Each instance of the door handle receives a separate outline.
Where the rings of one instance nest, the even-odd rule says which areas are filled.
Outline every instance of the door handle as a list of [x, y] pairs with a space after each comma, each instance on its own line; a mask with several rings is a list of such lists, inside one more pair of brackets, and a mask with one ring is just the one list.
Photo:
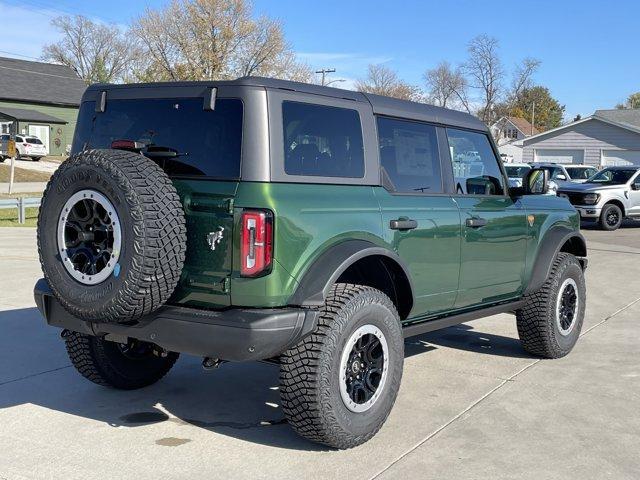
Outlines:
[[397, 219], [395, 220], [390, 220], [390, 229], [395, 230], [409, 230], [417, 228], [417, 221], [410, 219]]
[[467, 218], [466, 221], [466, 226], [472, 228], [479, 228], [487, 225], [488, 221], [486, 219], [482, 218], [475, 217], [473, 218]]

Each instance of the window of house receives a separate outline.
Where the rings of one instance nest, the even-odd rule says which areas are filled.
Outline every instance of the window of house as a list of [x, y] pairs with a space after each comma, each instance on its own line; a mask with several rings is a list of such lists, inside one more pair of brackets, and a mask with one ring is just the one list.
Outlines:
[[364, 174], [364, 150], [361, 123], [357, 110], [295, 102], [283, 102], [282, 108], [283, 120], [285, 171], [289, 175], [300, 175], [334, 177], [362, 178]]
[[378, 129], [381, 167], [386, 182], [394, 191], [402, 193], [439, 193], [443, 191], [436, 130], [434, 126], [415, 122], [378, 117]]
[[454, 177], [457, 194], [488, 195], [503, 195], [505, 191], [504, 180], [498, 161], [487, 135], [481, 133], [466, 131], [447, 127], [447, 134], [453, 165]]

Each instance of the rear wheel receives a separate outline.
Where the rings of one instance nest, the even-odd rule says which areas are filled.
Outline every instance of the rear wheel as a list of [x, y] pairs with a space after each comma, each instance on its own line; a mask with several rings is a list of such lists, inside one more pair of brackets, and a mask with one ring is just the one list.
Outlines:
[[623, 219], [623, 215], [622, 211], [620, 207], [614, 204], [608, 204], [603, 207], [599, 221], [600, 225], [603, 230], [612, 231], [617, 229], [621, 226]]
[[163, 352], [152, 344], [131, 339], [127, 344], [122, 344], [108, 341], [101, 337], [91, 336], [75, 332], [65, 331], [64, 336], [67, 352], [72, 363], [81, 375], [99, 385], [128, 390], [136, 389], [151, 385], [159, 380], [169, 371], [176, 361], [180, 354], [172, 352]]
[[40, 160], [43, 157], [31, 157], [32, 161], [36, 161], [36, 162]]
[[586, 289], [584, 276], [582, 268], [576, 257], [568, 253], [559, 253], [554, 262], [545, 284], [536, 292], [527, 296], [525, 306], [516, 312], [517, 326], [520, 339], [525, 350], [534, 355], [546, 358], [559, 358], [568, 354], [573, 348], [579, 337], [583, 322], [586, 302]]
[[336, 284], [330, 293], [321, 312], [315, 331], [281, 357], [280, 387], [283, 410], [288, 421], [295, 431], [309, 440], [337, 448], [350, 448], [365, 442], [374, 436], [384, 423], [395, 401], [401, 381], [404, 356], [404, 344], [399, 316], [391, 300], [383, 293], [370, 287], [350, 284]]

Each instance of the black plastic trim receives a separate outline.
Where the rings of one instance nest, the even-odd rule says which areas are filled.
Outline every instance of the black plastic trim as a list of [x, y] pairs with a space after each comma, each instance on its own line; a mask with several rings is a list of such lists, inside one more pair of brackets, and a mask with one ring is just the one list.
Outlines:
[[528, 285], [524, 292], [526, 294], [534, 292], [541, 288], [548, 277], [554, 259], [566, 242], [573, 238], [577, 238], [580, 243], [582, 250], [576, 255], [579, 259], [584, 270], [587, 265], [586, 254], [587, 256], [586, 241], [582, 234], [566, 226], [560, 225], [550, 228], [544, 236], [538, 248], [538, 253], [534, 263]]
[[289, 301], [290, 305], [313, 306], [322, 306], [332, 286], [345, 270], [360, 259], [370, 256], [382, 256], [390, 258], [402, 268], [411, 286], [412, 298], [414, 290], [412, 280], [408, 268], [399, 256], [394, 252], [364, 240], [350, 240], [338, 244], [330, 248], [321, 254], [303, 276], [296, 291]]
[[318, 310], [295, 308], [267, 309], [232, 309], [221, 311], [210, 311], [183, 307], [165, 306], [133, 325], [87, 322], [70, 315], [55, 299], [46, 281], [41, 278], [34, 287], [34, 295], [37, 306], [49, 325], [95, 336], [113, 335], [124, 336], [153, 343], [167, 350], [234, 361], [260, 360], [274, 357], [291, 347], [313, 331], [318, 314]]
[[414, 336], [445, 328], [478, 319], [501, 313], [513, 312], [523, 306], [525, 302], [521, 299], [516, 301], [510, 302], [463, 312], [440, 318], [413, 323], [403, 327], [403, 333], [405, 338]]

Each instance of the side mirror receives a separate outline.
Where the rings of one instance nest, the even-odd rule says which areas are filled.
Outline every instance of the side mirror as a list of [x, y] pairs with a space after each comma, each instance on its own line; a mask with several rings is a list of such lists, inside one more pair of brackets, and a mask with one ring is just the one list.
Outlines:
[[558, 180], [564, 181], [568, 179], [567, 178], [564, 174], [558, 174], [556, 177], [557, 181]]
[[524, 193], [530, 195], [539, 195], [548, 193], [549, 189], [549, 174], [548, 170], [540, 168], [533, 168], [526, 175], [523, 183]]

